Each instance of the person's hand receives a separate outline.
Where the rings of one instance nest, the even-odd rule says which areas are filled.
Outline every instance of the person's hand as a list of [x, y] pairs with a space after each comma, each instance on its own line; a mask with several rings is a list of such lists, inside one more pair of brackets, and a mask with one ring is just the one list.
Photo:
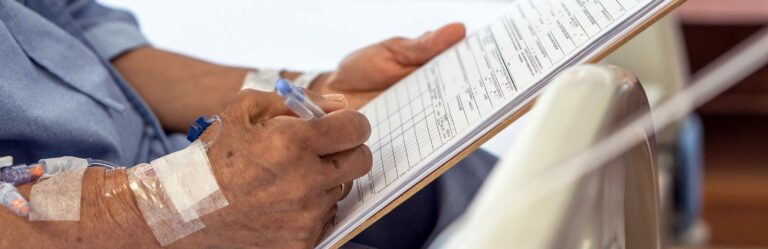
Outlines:
[[338, 70], [328, 75], [324, 75], [311, 85], [310, 89], [324, 94], [333, 93], [344, 94], [348, 100], [350, 108], [357, 109], [389, 87], [400, 80], [431, 59], [464, 38], [465, 34], [465, 27], [461, 24], [449, 24], [435, 31], [427, 33], [416, 39], [394, 38], [385, 41], [359, 50], [346, 57], [339, 66]]
[[[362, 114], [344, 108], [345, 103], [322, 98], [308, 91], [315, 102], [329, 113], [323, 117], [311, 120], [303, 120], [296, 117], [288, 110], [276, 94], [247, 90], [240, 93], [222, 115], [223, 127], [221, 135], [208, 151], [209, 158], [221, 189], [229, 201], [229, 206], [203, 217], [206, 228], [179, 242], [180, 247], [189, 246], [214, 245], [218, 248], [310, 248], [316, 245], [328, 229], [336, 212], [336, 203], [347, 195], [351, 187], [351, 181], [367, 173], [371, 169], [372, 159], [370, 150], [364, 144], [370, 133], [370, 124]], [[211, 138], [216, 127], [210, 127], [202, 137], [204, 141]]]

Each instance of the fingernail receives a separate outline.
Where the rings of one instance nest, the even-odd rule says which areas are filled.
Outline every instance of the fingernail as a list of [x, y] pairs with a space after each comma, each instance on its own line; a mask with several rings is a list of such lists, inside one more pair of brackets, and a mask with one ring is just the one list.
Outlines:
[[344, 109], [346, 109], [348, 108], [348, 104], [347, 100], [345, 96], [341, 94], [328, 94], [322, 96], [328, 100], [339, 102], [344, 104]]
[[344, 102], [346, 101], [346, 97], [344, 95], [340, 94], [327, 94], [322, 96], [328, 100], [340, 102]]

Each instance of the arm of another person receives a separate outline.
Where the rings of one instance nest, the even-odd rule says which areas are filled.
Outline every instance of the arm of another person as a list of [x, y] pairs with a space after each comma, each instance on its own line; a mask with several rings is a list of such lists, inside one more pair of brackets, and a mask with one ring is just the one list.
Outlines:
[[[250, 69], [218, 65], [143, 45], [114, 58], [113, 63], [118, 70], [137, 90], [155, 112], [166, 129], [174, 131], [184, 131], [189, 123], [200, 115], [220, 112], [240, 89], [245, 75]], [[416, 39], [394, 38], [359, 50], [346, 57], [336, 71], [321, 75], [309, 88], [322, 94], [344, 94], [352, 109], [356, 109], [464, 37], [465, 30], [462, 24], [450, 24], [434, 32], [430, 32]], [[284, 72], [282, 76], [291, 80], [300, 74], [296, 72]]]
[[[127, 13], [109, 9], [94, 3], [90, 0], [76, 0], [83, 3], [74, 5], [73, 14], [86, 32], [86, 36], [102, 56], [109, 58], [117, 69], [138, 92], [149, 105], [160, 120], [166, 130], [182, 133], [192, 121], [201, 115], [220, 113], [241, 88], [246, 73], [252, 69], [219, 65], [182, 55], [151, 47], [139, 32], [135, 20]], [[352, 109], [358, 108], [375, 96], [463, 38], [465, 33], [464, 26], [460, 24], [450, 24], [434, 32], [429, 32], [416, 39], [394, 38], [359, 50], [346, 57], [335, 72], [323, 74], [311, 85], [310, 89], [322, 94], [340, 93], [345, 95]], [[299, 72], [284, 72], [283, 77], [290, 79], [298, 78]]]

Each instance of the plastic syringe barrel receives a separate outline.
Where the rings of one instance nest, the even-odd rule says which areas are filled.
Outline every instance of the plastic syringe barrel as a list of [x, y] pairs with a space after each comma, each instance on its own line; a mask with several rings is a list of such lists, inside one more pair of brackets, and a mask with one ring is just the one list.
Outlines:
[[29, 205], [26, 199], [21, 195], [13, 184], [4, 182], [0, 182], [0, 204], [6, 207], [13, 212], [18, 215], [23, 217], [29, 215]]

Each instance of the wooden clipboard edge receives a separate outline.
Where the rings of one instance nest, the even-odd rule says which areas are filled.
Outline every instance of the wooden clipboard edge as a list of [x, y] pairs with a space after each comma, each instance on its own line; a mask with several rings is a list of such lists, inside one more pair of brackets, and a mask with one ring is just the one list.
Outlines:
[[[486, 142], [492, 138], [515, 121], [532, 109], [535, 99], [527, 104], [521, 109], [485, 134], [462, 151], [409, 189], [348, 234], [331, 247], [337, 249], [348, 242], [367, 228], [390, 212], [395, 208], [414, 195], [465, 158], [478, 149]], [[587, 61], [587, 63], [597, 63], [603, 59], [656, 22], [683, 4], [686, 0], [675, 0], [675, 1], [641, 24], [636, 29], [631, 31], [626, 35], [609, 46], [602, 52], [595, 55], [595, 57]]]

